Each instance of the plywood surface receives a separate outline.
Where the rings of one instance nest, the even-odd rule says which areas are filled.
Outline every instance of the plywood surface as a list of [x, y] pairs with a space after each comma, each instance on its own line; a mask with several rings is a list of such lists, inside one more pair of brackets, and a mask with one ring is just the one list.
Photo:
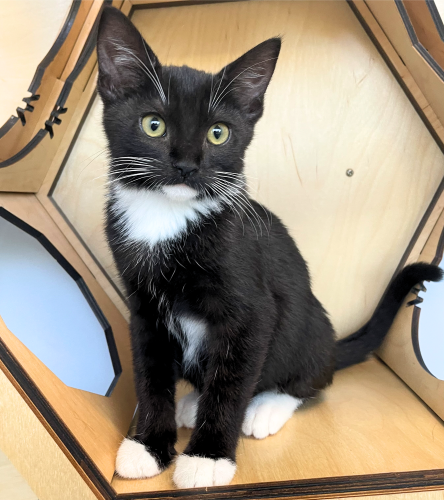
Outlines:
[[31, 495], [28, 489], [28, 497], [22, 497], [19, 490], [11, 490], [7, 497], [3, 497], [0, 489], [0, 500], [33, 500], [37, 497], [41, 500], [96, 500], [97, 497], [76, 470], [70, 461], [47, 431], [42, 423], [30, 408], [5, 374], [0, 367], [0, 446], [14, 466], [27, 481], [36, 495]]
[[[416, 82], [430, 103], [441, 122], [444, 123], [444, 101], [442, 97], [444, 90], [444, 82], [430, 66], [413, 46], [396, 5], [394, 1], [384, 2], [377, 0], [366, 0], [366, 3], [378, 21], [382, 28], [412, 74]], [[440, 0], [439, 5], [443, 4]]]
[[[444, 173], [444, 157], [347, 4], [343, 2], [259, 2], [252, 1], [220, 4], [134, 10], [133, 19], [163, 63], [184, 64], [213, 72], [267, 37], [282, 33], [284, 41], [281, 57], [267, 95], [265, 116], [258, 125], [256, 136], [246, 158], [252, 196], [262, 202], [284, 220], [310, 266], [315, 292], [330, 314], [335, 327], [341, 336], [356, 330], [371, 314], [401, 258]], [[95, 102], [54, 192], [54, 200], [113, 279], [117, 280], [103, 236], [102, 221], [105, 177], [98, 178], [106, 169], [105, 143], [100, 124], [100, 104]], [[346, 177], [346, 169], [353, 169], [354, 177]]]
[[38, 65], [48, 52], [56, 38], [63, 24], [72, 4], [72, 0], [1, 0], [0, 5], [0, 55], [2, 76], [0, 80], [0, 127], [14, 113], [17, 106], [24, 106], [20, 99], [29, 95], [27, 91]]
[[[52, 197], [64, 214], [79, 233], [81, 238], [99, 261], [103, 269], [119, 289], [123, 292], [114, 262], [105, 239], [104, 230], [104, 207], [107, 178], [107, 157], [106, 142], [102, 125], [102, 118], [103, 106], [99, 97], [95, 97], [90, 110], [82, 126], [82, 138], [74, 142], [74, 144]], [[94, 201], [90, 198], [94, 192]], [[90, 211], [86, 218], [86, 210]]]
[[127, 432], [135, 407], [135, 398], [132, 379], [131, 357], [127, 324], [76, 253], [34, 195], [22, 195], [0, 194], [0, 205], [44, 234], [81, 275], [111, 326], [113, 331], [123, 371], [110, 397], [106, 397], [67, 387], [30, 351], [8, 329], [0, 317], [0, 337], [35, 384], [54, 409], [88, 455], [92, 458], [103, 475], [111, 480], [114, 470], [115, 455], [120, 441]]
[[4, 453], [0, 449], [0, 500], [37, 500], [36, 496], [24, 479], [8, 459]]
[[[444, 420], [444, 381], [438, 379], [423, 369], [416, 356], [412, 342], [413, 307], [401, 309], [385, 341], [378, 354], [440, 417]], [[426, 262], [432, 262], [436, 254], [439, 241], [444, 230], [444, 212], [437, 222], [418, 260]], [[427, 292], [420, 295], [427, 301]], [[412, 295], [405, 300], [411, 300], [415, 297]]]
[[[404, 384], [389, 368], [375, 359], [337, 374], [333, 384], [318, 401], [314, 401], [299, 410], [278, 434], [262, 440], [242, 437], [238, 447], [238, 468], [233, 484], [240, 484], [314, 478], [444, 468], [444, 425]], [[171, 478], [173, 471], [173, 466], [159, 476], [148, 480], [134, 481], [115, 478], [112, 483], [117, 492], [166, 490], [173, 487]], [[191, 432], [182, 428], [179, 432], [178, 452], [183, 450]]]

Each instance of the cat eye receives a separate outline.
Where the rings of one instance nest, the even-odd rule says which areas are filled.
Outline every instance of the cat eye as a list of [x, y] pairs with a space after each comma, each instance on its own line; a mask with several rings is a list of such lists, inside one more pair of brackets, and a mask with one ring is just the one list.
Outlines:
[[164, 135], [166, 130], [166, 125], [163, 119], [158, 116], [159, 115], [154, 114], [150, 114], [143, 117], [142, 122], [142, 126], [143, 130], [147, 135], [151, 137], [156, 138], [160, 137]]
[[210, 127], [207, 134], [207, 138], [209, 142], [215, 145], [220, 145], [224, 143], [228, 140], [230, 133], [228, 126], [222, 123], [216, 123]]

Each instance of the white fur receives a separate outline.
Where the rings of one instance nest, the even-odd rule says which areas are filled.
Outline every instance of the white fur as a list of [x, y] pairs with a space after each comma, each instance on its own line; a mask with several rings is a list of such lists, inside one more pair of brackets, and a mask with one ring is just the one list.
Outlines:
[[149, 478], [160, 473], [161, 471], [154, 457], [148, 452], [143, 444], [131, 439], [125, 438], [119, 448], [116, 460], [116, 471], [118, 475], [124, 478], [133, 479]]
[[294, 411], [302, 404], [303, 400], [291, 396], [287, 394], [283, 394], [272, 391], [267, 391], [259, 394], [254, 397], [249, 404], [245, 415], [242, 430], [245, 435], [249, 436], [253, 436], [258, 439], [262, 439], [270, 435], [276, 434], [291, 417]]
[[188, 222], [196, 224], [201, 220], [202, 216], [207, 216], [212, 212], [220, 210], [220, 206], [216, 201], [207, 199], [201, 200], [195, 199], [197, 192], [188, 186], [171, 186], [163, 188], [163, 192], [119, 186], [112, 187], [113, 210], [120, 219], [126, 239], [132, 241], [146, 243], [153, 247], [157, 244], [178, 238], [186, 232]]
[[[247, 408], [242, 427], [243, 433], [248, 436], [253, 436], [258, 439], [262, 439], [270, 435], [276, 434], [291, 417], [293, 413], [303, 402], [303, 400], [284, 394], [271, 391], [267, 391], [259, 394], [252, 399]], [[176, 422], [178, 427], [195, 428], [199, 394], [196, 390], [179, 399], [176, 409]]]
[[198, 405], [199, 394], [197, 391], [193, 391], [179, 400], [176, 406], [176, 421], [177, 427], [185, 427], [190, 429], [194, 428], [196, 424], [196, 420]]
[[173, 477], [175, 484], [180, 488], [188, 488], [226, 485], [230, 483], [234, 476], [236, 469], [236, 465], [228, 459], [214, 459], [195, 456], [189, 456], [184, 454], [179, 456], [176, 462], [176, 468]]
[[195, 190], [184, 184], [177, 185], [173, 185], [167, 186], [162, 187], [162, 191], [170, 200], [177, 201], [181, 201], [183, 202], [191, 200], [198, 196], [198, 192]]
[[205, 321], [189, 316], [180, 316], [178, 319], [182, 332], [186, 339], [186, 342], [182, 345], [183, 351], [183, 367], [185, 371], [197, 361], [199, 352], [205, 340], [207, 329], [207, 325]]

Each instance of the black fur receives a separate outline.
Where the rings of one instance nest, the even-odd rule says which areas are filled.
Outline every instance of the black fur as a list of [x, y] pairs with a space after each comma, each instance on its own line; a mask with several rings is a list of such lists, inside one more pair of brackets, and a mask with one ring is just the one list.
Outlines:
[[[331, 383], [334, 371], [361, 361], [382, 342], [406, 294], [419, 281], [441, 279], [441, 270], [431, 265], [417, 264], [404, 269], [391, 285], [386, 296], [370, 321], [356, 333], [338, 343], [326, 312], [311, 291], [308, 269], [294, 242], [278, 218], [252, 200], [251, 205], [260, 221], [249, 211], [224, 205], [223, 211], [204, 218], [166, 249], [124, 243], [118, 216], [113, 211], [114, 198], [111, 194], [107, 212], [107, 236], [126, 289], [131, 313], [131, 335], [136, 385], [140, 414], [136, 436], [157, 458], [161, 467], [167, 467], [175, 453], [176, 429], [174, 414], [175, 382], [185, 376], [201, 393], [196, 428], [184, 453], [214, 458], [227, 457], [234, 461], [237, 442], [247, 404], [256, 393], [276, 389], [299, 398], [309, 398]], [[232, 172], [237, 181], [242, 178], [244, 152], [252, 139], [255, 124], [262, 114], [265, 91], [272, 76], [280, 49], [280, 41], [277, 37], [261, 43], [215, 76], [185, 67], [163, 67], [128, 19], [113, 8], [106, 8], [102, 17], [98, 37], [99, 73], [98, 88], [104, 103], [104, 121], [111, 157], [151, 157], [159, 162], [158, 172], [164, 185], [184, 182], [205, 196], [205, 192], [217, 197], [213, 182], [214, 171]], [[175, 317], [185, 313], [204, 318], [208, 325], [206, 345], [199, 362], [184, 374], [182, 364], [182, 348], [175, 336], [168, 334], [168, 315]], [[137, 63], [120, 59], [116, 43], [132, 49], [144, 64], [156, 70], [168, 101], [164, 102], [150, 79]], [[141, 130], [140, 119], [152, 111], [161, 115], [168, 127], [166, 137], [153, 140]], [[205, 141], [207, 129], [217, 121], [230, 125], [231, 137], [223, 146], [214, 146]], [[237, 75], [236, 84], [215, 109], [208, 112], [211, 88], [218, 84], [222, 88]], [[119, 181], [143, 189], [156, 189], [155, 182], [142, 176]], [[181, 165], [191, 166], [196, 172], [184, 180], [179, 169]], [[111, 177], [118, 180], [123, 174], [111, 163]], [[145, 258], [140, 262], [141, 251]]]

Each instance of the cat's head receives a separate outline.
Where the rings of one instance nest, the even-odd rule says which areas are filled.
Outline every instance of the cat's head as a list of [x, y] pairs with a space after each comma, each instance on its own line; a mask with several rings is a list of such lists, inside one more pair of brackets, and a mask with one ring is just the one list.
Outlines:
[[254, 126], [263, 113], [264, 95], [275, 68], [281, 45], [280, 38], [272, 38], [255, 47], [214, 75], [186, 67], [163, 66], [129, 19], [115, 8], [105, 8], [100, 21], [97, 46], [99, 65], [98, 90], [104, 103], [104, 124], [112, 159], [110, 169], [111, 182], [122, 186], [161, 191], [171, 199], [182, 200], [207, 197], [220, 198], [229, 191], [243, 188], [243, 156], [253, 136]]

